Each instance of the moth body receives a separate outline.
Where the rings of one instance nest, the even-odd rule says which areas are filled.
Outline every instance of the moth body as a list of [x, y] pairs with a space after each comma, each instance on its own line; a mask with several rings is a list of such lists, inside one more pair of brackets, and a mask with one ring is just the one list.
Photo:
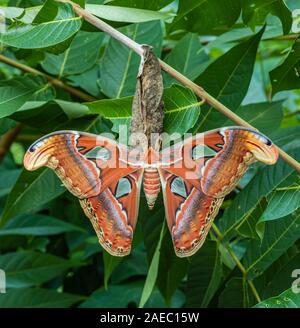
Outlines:
[[156, 200], [160, 191], [160, 179], [159, 174], [157, 168], [153, 167], [146, 167], [144, 173], [143, 187], [147, 202], [149, 209], [153, 209]]

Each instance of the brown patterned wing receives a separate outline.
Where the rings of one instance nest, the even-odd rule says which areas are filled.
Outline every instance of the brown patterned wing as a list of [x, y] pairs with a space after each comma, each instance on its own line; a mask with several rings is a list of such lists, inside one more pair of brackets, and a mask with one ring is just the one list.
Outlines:
[[41, 138], [31, 145], [27, 151], [24, 158], [24, 165], [27, 170], [35, 170], [43, 166], [53, 169], [66, 187], [71, 193], [80, 199], [98, 195], [101, 189], [101, 177], [105, 168], [110, 167], [116, 167], [117, 158], [119, 157], [119, 152], [118, 144], [114, 141], [110, 139], [96, 136], [97, 135], [68, 131], [61, 131], [49, 134]]
[[252, 163], [258, 160], [266, 164], [275, 164], [278, 158], [278, 152], [276, 146], [266, 137], [257, 131], [240, 127], [230, 127], [207, 132], [188, 139], [174, 146], [172, 150], [168, 149], [162, 151], [161, 160], [161, 167], [171, 173], [181, 177], [186, 180], [199, 190], [212, 197], [223, 198], [235, 188], [241, 178]]
[[181, 257], [193, 255], [202, 245], [225, 196], [235, 188], [239, 180], [246, 171], [249, 165], [258, 159], [267, 164], [273, 164], [277, 161], [278, 155], [277, 149], [268, 138], [253, 130], [236, 127], [231, 127], [207, 132], [188, 139], [168, 149], [164, 149], [161, 153], [159, 173], [161, 177], [167, 220], [172, 236], [176, 254]]
[[86, 215], [90, 219], [98, 237], [100, 243], [105, 250], [114, 256], [124, 256], [130, 253], [133, 234], [138, 215], [140, 190], [143, 172], [144, 170], [140, 169], [120, 179], [104, 189], [99, 195], [85, 199], [80, 200], [80, 203]]
[[86, 133], [67, 131], [60, 131], [48, 135], [35, 142], [27, 151], [24, 158], [24, 167], [29, 170], [35, 170], [42, 166], [46, 166], [54, 170], [68, 190], [79, 199], [82, 207], [92, 223], [101, 244], [110, 254], [120, 256], [127, 255], [130, 251], [132, 236], [138, 214], [140, 186], [144, 169], [127, 165], [126, 159], [127, 148], [110, 139]]
[[185, 257], [193, 255], [201, 247], [204, 242], [215, 217], [223, 201], [223, 198], [214, 198], [206, 195], [191, 184], [180, 177], [174, 175], [163, 170], [160, 170], [166, 215], [168, 226], [171, 233], [175, 252], [178, 257]]

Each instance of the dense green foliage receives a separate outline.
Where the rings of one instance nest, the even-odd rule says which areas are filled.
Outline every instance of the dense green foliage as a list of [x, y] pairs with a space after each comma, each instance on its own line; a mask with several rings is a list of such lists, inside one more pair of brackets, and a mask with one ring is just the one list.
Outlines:
[[[39, 137], [54, 130], [69, 129], [97, 133], [118, 131], [118, 124], [130, 122], [131, 108], [139, 62], [139, 57], [123, 45], [93, 27], [75, 15], [71, 6], [51, 0], [0, 0], [1, 12], [6, 18], [7, 30], [1, 29], [0, 39], [2, 55], [52, 76], [96, 99], [88, 102], [51, 83], [42, 75], [27, 72], [0, 62], [0, 148], [9, 141], [9, 132], [19, 130], [0, 164], [0, 268], [6, 272], [7, 294], [0, 294], [0, 307], [125, 307], [129, 306], [184, 307], [300, 307], [300, 294], [292, 293], [293, 271], [300, 268], [300, 177], [294, 169], [281, 159], [272, 167], [255, 164], [242, 180], [238, 188], [227, 197], [204, 246], [190, 259], [176, 258], [166, 225], [161, 195], [153, 211], [148, 211], [143, 194], [132, 254], [122, 259], [112, 257], [102, 250], [89, 221], [84, 215], [77, 200], [67, 192], [53, 172], [47, 169], [29, 172], [22, 168], [22, 159], [26, 148]], [[86, 8], [138, 42], [152, 45], [156, 54], [176, 69], [203, 87], [213, 96], [268, 136], [300, 162], [300, 74], [300, 49], [298, 35], [292, 33], [292, 10], [297, 9], [298, 0], [213, 0], [209, 1], [191, 0], [95, 0], [88, 2]], [[215, 109], [201, 102], [191, 91], [164, 74], [166, 111], [164, 126], [165, 132], [197, 132], [234, 124]]]

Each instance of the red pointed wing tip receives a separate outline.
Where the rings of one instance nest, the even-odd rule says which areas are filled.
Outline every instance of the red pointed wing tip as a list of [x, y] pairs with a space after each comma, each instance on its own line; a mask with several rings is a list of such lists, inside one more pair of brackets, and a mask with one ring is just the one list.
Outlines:
[[275, 164], [278, 160], [279, 154], [277, 146], [272, 143], [268, 138], [262, 135], [257, 133], [250, 135], [248, 135], [246, 142], [248, 150], [252, 153], [257, 160], [269, 165]]
[[276, 147], [273, 143], [271, 147], [264, 147], [264, 151], [263, 152], [255, 150], [253, 152], [255, 157], [259, 160], [265, 164], [270, 165], [274, 165], [277, 161], [279, 157], [279, 154], [277, 146]]
[[272, 152], [273, 156], [272, 161], [270, 161], [270, 163], [271, 165], [276, 163], [278, 161], [279, 155], [279, 151], [277, 146], [273, 144], [272, 148]]
[[34, 158], [36, 157], [32, 153], [27, 150], [27, 151], [24, 156], [23, 162], [25, 169], [31, 171], [36, 170], [35, 162]]
[[29, 171], [33, 171], [38, 169], [43, 166], [47, 166], [47, 165], [49, 161], [50, 154], [44, 153], [35, 152], [33, 153], [27, 150], [24, 157], [23, 162], [25, 169]]
[[32, 170], [32, 166], [30, 162], [30, 153], [27, 152], [29, 151], [27, 151], [24, 156], [23, 160], [23, 164], [25, 168], [25, 169], [30, 170]]

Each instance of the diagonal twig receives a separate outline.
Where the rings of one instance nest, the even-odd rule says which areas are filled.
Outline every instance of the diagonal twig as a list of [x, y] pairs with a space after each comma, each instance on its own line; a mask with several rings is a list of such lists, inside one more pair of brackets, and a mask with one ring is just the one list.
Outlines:
[[60, 80], [55, 78], [40, 71], [17, 61], [0, 54], [0, 61], [4, 63], [17, 68], [25, 72], [30, 73], [37, 75], [43, 76], [49, 83], [66, 91], [79, 98], [84, 101], [91, 102], [89, 101], [94, 101], [97, 99], [77, 89], [66, 84]]
[[[66, 84], [60, 80], [46, 74], [38, 70], [12, 59], [0, 54], [0, 61], [6, 64], [19, 69], [24, 72], [42, 76], [51, 84], [64, 90], [84, 101], [88, 101], [88, 102], [97, 100], [95, 98], [77, 89]], [[3, 160], [6, 154], [9, 150], [11, 145], [20, 132], [22, 128], [22, 124], [17, 124], [16, 126], [0, 137], [0, 162]]]

